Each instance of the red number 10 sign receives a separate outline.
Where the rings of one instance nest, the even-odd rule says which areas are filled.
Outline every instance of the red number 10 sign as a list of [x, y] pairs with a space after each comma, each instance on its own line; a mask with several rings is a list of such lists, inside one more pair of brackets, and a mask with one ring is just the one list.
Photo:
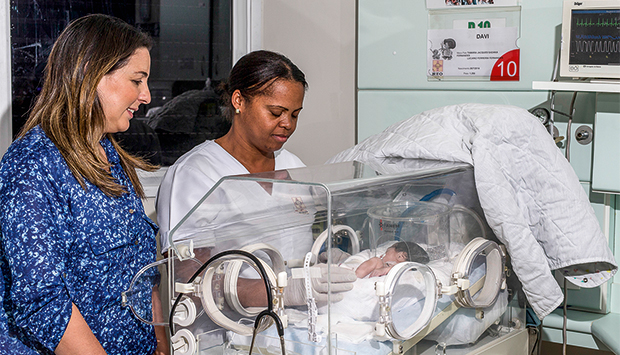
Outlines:
[[519, 81], [520, 61], [520, 49], [515, 49], [506, 53], [499, 58], [493, 66], [490, 78], [491, 81]]

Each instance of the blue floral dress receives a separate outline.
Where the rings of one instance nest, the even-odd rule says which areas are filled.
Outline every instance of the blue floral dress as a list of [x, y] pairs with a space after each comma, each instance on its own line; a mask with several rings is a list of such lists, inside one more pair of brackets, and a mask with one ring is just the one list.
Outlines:
[[[128, 192], [119, 197], [110, 197], [88, 182], [86, 191], [81, 187], [58, 150], [39, 126], [11, 145], [0, 164], [0, 214], [1, 236], [0, 264], [4, 278], [3, 305], [8, 317], [11, 334], [19, 337], [22, 342], [42, 353], [53, 351], [62, 337], [71, 316], [71, 303], [75, 304], [97, 338], [108, 354], [152, 354], [157, 346], [153, 327], [139, 321], [128, 308], [121, 305], [121, 293], [127, 289], [133, 277], [141, 268], [155, 260], [157, 227], [146, 215], [141, 201], [120, 164], [119, 157], [109, 140], [104, 138], [101, 142], [111, 165], [111, 173], [118, 183], [126, 187]], [[151, 314], [150, 297], [142, 306], [139, 314]], [[137, 291], [150, 296], [150, 289]]]
[[[6, 315], [3, 308], [0, 306], [0, 355], [36, 355], [35, 351], [27, 347], [23, 344], [17, 339], [13, 337], [9, 334], [8, 323]], [[3, 279], [0, 275], [0, 297], [4, 292], [4, 286]]]

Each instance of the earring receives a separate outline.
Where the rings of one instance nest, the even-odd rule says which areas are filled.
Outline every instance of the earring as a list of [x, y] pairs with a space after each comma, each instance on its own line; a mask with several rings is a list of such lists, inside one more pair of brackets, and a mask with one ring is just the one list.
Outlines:
[[235, 111], [236, 114], [239, 114], [240, 113], [240, 109], [238, 108], [236, 108]]

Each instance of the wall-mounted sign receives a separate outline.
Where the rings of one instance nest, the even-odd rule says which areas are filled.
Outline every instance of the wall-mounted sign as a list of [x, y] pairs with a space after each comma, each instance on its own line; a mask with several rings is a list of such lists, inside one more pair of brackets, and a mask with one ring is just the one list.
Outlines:
[[429, 10], [429, 28], [427, 32], [427, 76], [429, 80], [468, 80], [519, 81], [520, 53], [517, 44], [519, 33], [520, 7], [488, 8], [463, 11], [443, 10]]
[[427, 8], [430, 9], [434, 9], [453, 8], [462, 6], [463, 8], [467, 7], [476, 6], [492, 6], [496, 7], [505, 6], [515, 6], [518, 4], [518, 0], [426, 0]]
[[467, 29], [450, 29], [428, 30], [428, 52], [427, 57], [428, 77], [433, 79], [462, 78], [474, 78], [486, 80], [519, 80], [519, 49], [515, 46], [518, 37], [517, 28], [511, 27], [504, 27], [496, 28], [484, 26], [491, 21], [480, 21], [476, 23], [471, 21], [471, 27]]

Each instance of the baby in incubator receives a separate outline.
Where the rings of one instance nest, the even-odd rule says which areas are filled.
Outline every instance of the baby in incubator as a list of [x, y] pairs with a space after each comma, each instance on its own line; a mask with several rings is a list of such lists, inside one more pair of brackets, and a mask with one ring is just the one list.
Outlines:
[[429, 257], [425, 250], [415, 243], [400, 241], [390, 246], [383, 255], [372, 257], [360, 264], [355, 270], [356, 276], [359, 278], [372, 277], [377, 277], [386, 275], [392, 267], [398, 263], [406, 261], [412, 261], [425, 264], [429, 262]]

